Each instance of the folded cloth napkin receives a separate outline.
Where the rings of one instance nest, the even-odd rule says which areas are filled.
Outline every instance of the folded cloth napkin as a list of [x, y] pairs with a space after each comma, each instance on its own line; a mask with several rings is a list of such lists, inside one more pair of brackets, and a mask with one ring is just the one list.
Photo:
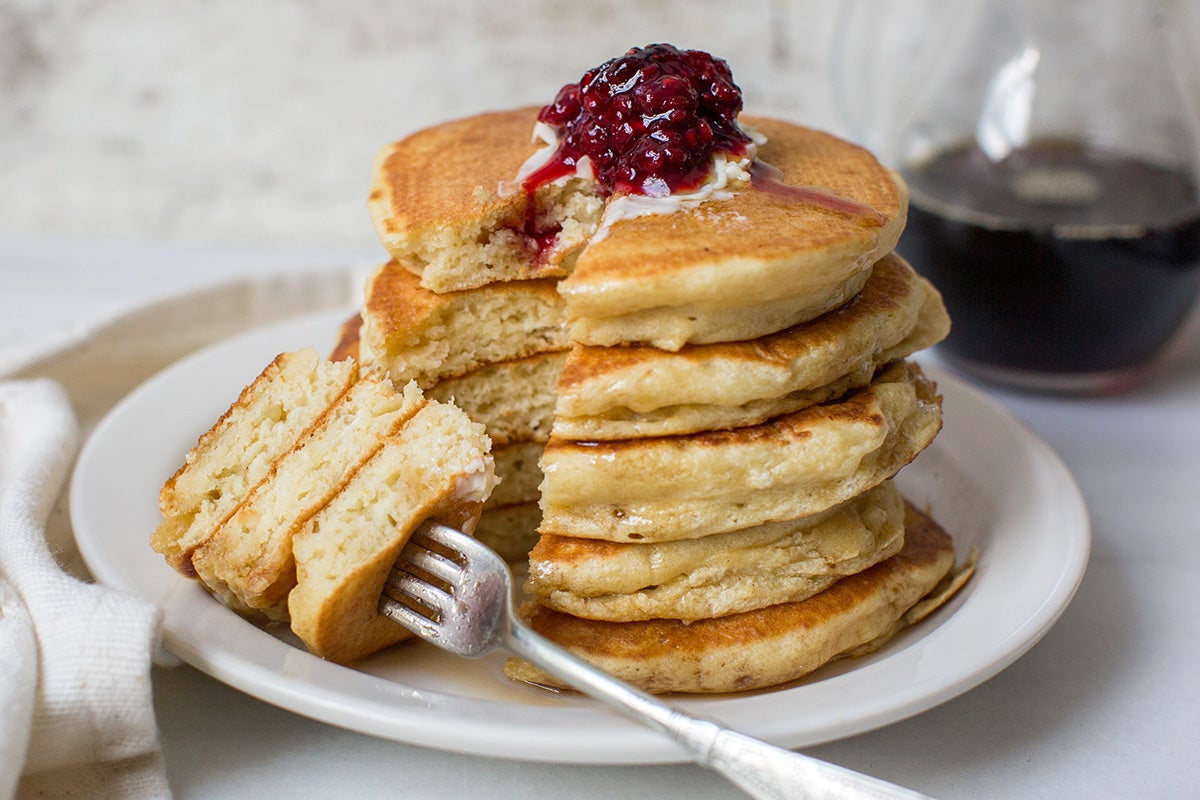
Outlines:
[[38, 379], [0, 383], [0, 798], [25, 797], [152, 798], [170, 797], [155, 722], [150, 677], [151, 659], [158, 646], [159, 616], [155, 605], [122, 592], [77, 580], [63, 571], [46, 545], [45, 524], [60, 494], [79, 442], [78, 425], [65, 391], [54, 380]]

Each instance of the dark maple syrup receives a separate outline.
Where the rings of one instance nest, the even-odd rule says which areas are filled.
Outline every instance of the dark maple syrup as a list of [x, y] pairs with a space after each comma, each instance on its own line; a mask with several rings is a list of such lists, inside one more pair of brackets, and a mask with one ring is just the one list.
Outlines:
[[972, 144], [945, 151], [905, 174], [912, 195], [908, 223], [898, 249], [942, 291], [954, 328], [943, 347], [952, 358], [1005, 373], [1078, 375], [1127, 371], [1151, 359], [1171, 337], [1192, 306], [1200, 285], [1200, 202], [1192, 177], [1154, 164], [1065, 141], [1038, 141], [994, 163]]

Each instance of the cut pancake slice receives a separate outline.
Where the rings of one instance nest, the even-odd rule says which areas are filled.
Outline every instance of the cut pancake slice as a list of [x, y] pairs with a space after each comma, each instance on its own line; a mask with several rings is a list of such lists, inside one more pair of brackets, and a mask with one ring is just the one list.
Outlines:
[[291, 538], [310, 517], [336, 495], [382, 445], [383, 439], [396, 431], [426, 403], [419, 389], [411, 383], [400, 393], [381, 372], [368, 373], [331, 406], [306, 436], [276, 462], [263, 480], [255, 486], [233, 512], [193, 553], [193, 568], [207, 587], [233, 609], [246, 613], [259, 612], [273, 619], [286, 618], [286, 596], [296, 581]]
[[[882, 646], [900, 630], [931, 611], [952, 594], [939, 586], [954, 570], [955, 554], [949, 537], [930, 518], [908, 506], [904, 547], [894, 556], [859, 573], [841, 579], [827, 589], [803, 601], [774, 605], [748, 612], [692, 622], [659, 619], [631, 622], [586, 620], [533, 604], [526, 613], [534, 630], [617, 677], [650, 692], [720, 693], [760, 689], [796, 680], [839, 657], [864, 654]], [[524, 661], [513, 659], [506, 666], [507, 675], [517, 680], [564, 688], [561, 682]], [[934, 603], [921, 602], [933, 593]]]
[[624, 621], [660, 618], [690, 620], [715, 617], [808, 598], [845, 576], [856, 573], [895, 554], [902, 547], [904, 534], [904, 503], [893, 483], [888, 481], [821, 514], [693, 539], [656, 543], [622, 543], [544, 535], [531, 552], [526, 592], [549, 608], [583, 618]]
[[431, 519], [471, 533], [494, 482], [489, 443], [481, 425], [472, 422], [456, 407], [434, 401], [422, 408], [363, 465], [318, 512], [303, 524], [292, 541], [297, 582], [287, 599], [293, 631], [315, 655], [340, 663], [350, 663], [410, 636], [406, 630], [377, 613], [386, 577], [411, 533], [424, 521]]
[[444, 379], [464, 374], [485, 365], [542, 353], [565, 350], [568, 345], [562, 326], [562, 304], [552, 281], [523, 281], [491, 284], [475, 290], [438, 294], [421, 287], [416, 278], [394, 261], [382, 266], [368, 279], [362, 311], [359, 350], [363, 367], [374, 366], [385, 368], [398, 386], [414, 379], [424, 389]]
[[376, 159], [367, 207], [380, 240], [389, 253], [420, 277], [423, 286], [439, 293], [479, 287], [491, 282], [562, 277], [580, 249], [597, 228], [604, 207], [601, 192], [595, 182], [575, 180], [539, 187], [531, 210], [527, 194], [516, 180], [523, 163], [537, 150], [532, 138], [539, 108], [527, 108], [475, 116], [438, 125], [384, 147]]
[[898, 256], [888, 255], [877, 263], [862, 291], [849, 303], [810, 322], [751, 341], [706, 345], [689, 345], [674, 353], [647, 346], [608, 348], [577, 346], [570, 353], [560, 377], [553, 433], [556, 438], [588, 441], [674, 435], [758, 424], [770, 418], [826, 401], [867, 383], [879, 367], [940, 341], [949, 330], [949, 318], [939, 293]]
[[313, 348], [279, 355], [241, 392], [239, 397], [186, 455], [184, 464], [162, 487], [159, 500], [163, 519], [151, 536], [150, 544], [173, 568], [189, 576], [195, 574], [190, 559], [195, 548], [203, 543], [266, 474], [279, 456], [293, 447], [333, 402], [345, 393], [359, 376], [355, 361], [325, 362]]
[[721, 198], [663, 215], [645, 215], [616, 221], [578, 256], [572, 274], [560, 283], [572, 340], [585, 344], [606, 346], [626, 342], [644, 342], [673, 351], [684, 344], [748, 340], [813, 319], [847, 301], [859, 291], [873, 264], [894, 248], [906, 221], [907, 191], [901, 179], [864, 150], [827, 134], [777, 120], [743, 117], [744, 122], [768, 138], [759, 149], [754, 185], [741, 184]]
[[431, 398], [454, 403], [468, 413], [471, 418], [484, 424], [495, 445], [500, 446], [511, 442], [548, 441], [554, 418], [555, 387], [567, 356], [566, 350], [538, 354], [517, 359], [484, 365], [464, 375], [441, 381], [427, 391]]
[[623, 542], [652, 542], [691, 538], [819, 513], [886, 480], [911, 461], [933, 440], [941, 425], [940, 396], [916, 366], [901, 361], [889, 367], [870, 384], [833, 403], [808, 408], [750, 427], [680, 436], [610, 442], [569, 442], [551, 439], [542, 457], [542, 533]]

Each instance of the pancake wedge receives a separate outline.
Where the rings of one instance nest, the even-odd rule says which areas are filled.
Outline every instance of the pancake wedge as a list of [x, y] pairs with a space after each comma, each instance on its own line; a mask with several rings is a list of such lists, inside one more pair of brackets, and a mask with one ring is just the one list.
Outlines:
[[688, 620], [716, 617], [810, 597], [846, 575], [854, 574], [895, 554], [902, 546], [904, 534], [904, 502], [891, 480], [818, 515], [693, 539], [656, 543], [621, 543], [544, 535], [530, 553], [526, 592], [548, 608], [588, 619], [627, 621], [661, 618]]
[[421, 278], [421, 285], [439, 293], [479, 287], [492, 282], [562, 277], [588, 238], [596, 231], [603, 208], [600, 188], [590, 181], [575, 180], [543, 186], [530, 199], [516, 180], [520, 168], [536, 149], [532, 139], [538, 108], [528, 108], [473, 116], [425, 129], [382, 149], [376, 159], [367, 207], [380, 240], [391, 255]]
[[192, 553], [220, 526], [251, 489], [265, 477], [277, 458], [295, 445], [338, 398], [348, 391], [358, 377], [356, 362], [325, 363], [312, 348], [279, 355], [244, 389], [229, 408], [186, 455], [184, 464], [161, 488], [159, 502], [163, 518], [149, 540], [153, 549], [163, 555], [172, 568], [193, 577]]
[[770, 418], [835, 398], [849, 390], [867, 384], [879, 367], [936, 343], [949, 331], [949, 320], [939, 293], [898, 256], [891, 254], [878, 261], [862, 291], [849, 303], [810, 322], [751, 341], [706, 345], [688, 345], [673, 353], [646, 346], [607, 348], [576, 346], [569, 355], [560, 378], [553, 431], [556, 438], [578, 440], [604, 440], [673, 435], [758, 424]]
[[777, 120], [743, 117], [743, 122], [768, 138], [758, 149], [759, 180], [738, 185], [724, 198], [702, 203], [694, 208], [622, 219], [597, 236], [578, 257], [571, 275], [560, 283], [571, 338], [578, 343], [604, 346], [642, 341], [673, 352], [685, 344], [753, 339], [807, 321], [848, 302], [861, 289], [873, 264], [894, 248], [906, 220], [907, 190], [899, 176], [883, 167], [870, 153], [833, 136]]
[[552, 438], [542, 457], [542, 533], [625, 542], [685, 539], [818, 513], [889, 479], [931, 442], [941, 426], [940, 396], [916, 366], [902, 362], [889, 367], [870, 384], [833, 403], [807, 408], [751, 427], [681, 436], [608, 442], [568, 442]]
[[552, 281], [525, 281], [492, 284], [475, 290], [440, 294], [424, 289], [415, 277], [395, 261], [383, 265], [368, 279], [363, 306], [359, 348], [360, 358], [365, 366], [383, 367], [399, 386], [413, 379], [424, 389], [444, 379], [464, 374], [487, 364], [566, 349], [568, 343], [562, 327], [562, 304]]
[[208, 589], [232, 608], [246, 614], [262, 614], [272, 619], [286, 619], [287, 595], [296, 582], [291, 538], [309, 519], [327, 503], [381, 447], [384, 439], [394, 433], [425, 404], [425, 399], [414, 383], [399, 393], [381, 372], [367, 373], [322, 415], [317, 424], [270, 468], [266, 478], [257, 484], [219, 527], [193, 553], [192, 562], [196, 572]]
[[473, 531], [494, 481], [488, 441], [481, 427], [452, 406], [434, 401], [421, 408], [400, 430], [388, 438], [368, 462], [294, 536], [296, 584], [286, 599], [293, 631], [315, 655], [340, 663], [352, 662], [408, 637], [407, 631], [378, 614], [377, 608], [387, 576], [408, 538], [423, 521], [432, 519], [468, 532]]
[[[797, 680], [835, 659], [870, 652], [881, 647], [898, 632], [948, 599], [952, 592], [940, 591], [940, 584], [952, 574], [956, 558], [949, 537], [929, 518], [910, 506], [906, 509], [905, 544], [898, 554], [859, 573], [843, 578], [809, 599], [721, 617], [690, 622], [658, 619], [632, 622], [586, 620], [533, 604], [526, 612], [534, 630], [608, 672], [649, 692], [719, 693], [761, 689]], [[506, 666], [506, 673], [516, 680], [564, 688], [561, 682], [524, 661], [513, 659]], [[921, 603], [928, 595], [936, 598], [934, 604]]]

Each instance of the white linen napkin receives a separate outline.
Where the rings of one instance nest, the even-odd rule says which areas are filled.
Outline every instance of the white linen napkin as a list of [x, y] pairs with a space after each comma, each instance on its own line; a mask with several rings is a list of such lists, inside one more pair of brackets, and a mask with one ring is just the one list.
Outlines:
[[150, 680], [150, 660], [158, 645], [159, 615], [154, 605], [122, 592], [81, 581], [63, 571], [46, 544], [46, 523], [60, 494], [79, 442], [78, 426], [65, 392], [55, 381], [41, 379], [0, 383], [0, 797], [156, 798], [170, 797], [156, 728]]
[[0, 350], [0, 800], [15, 797], [169, 798], [155, 721], [149, 661], [168, 666], [178, 662], [158, 647], [158, 614], [152, 603], [86, 582], [88, 571], [75, 545], [60, 490], [77, 448], [78, 427], [85, 435], [118, 401], [151, 375], [193, 350], [248, 329], [314, 311], [358, 306], [371, 265], [317, 272], [290, 272], [203, 287]]

